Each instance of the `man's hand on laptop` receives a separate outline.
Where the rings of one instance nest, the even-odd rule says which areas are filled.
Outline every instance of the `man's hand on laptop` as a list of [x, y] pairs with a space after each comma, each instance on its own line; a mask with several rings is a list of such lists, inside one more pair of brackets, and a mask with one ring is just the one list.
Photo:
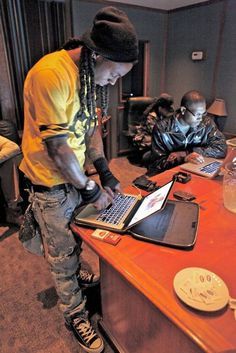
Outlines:
[[109, 195], [113, 198], [115, 197], [115, 195], [119, 193], [119, 194], [123, 194], [121, 187], [121, 184], [119, 183], [117, 183], [113, 189], [113, 190], [108, 186], [104, 186], [104, 188]]
[[192, 152], [192, 153], [186, 156], [185, 158], [185, 162], [189, 162], [195, 164], [200, 164], [204, 162], [204, 157], [202, 155], [195, 152]]
[[113, 197], [105, 191], [102, 191], [101, 195], [100, 196], [97, 201], [93, 203], [93, 206], [99, 211], [104, 209], [109, 206], [109, 205], [113, 203]]

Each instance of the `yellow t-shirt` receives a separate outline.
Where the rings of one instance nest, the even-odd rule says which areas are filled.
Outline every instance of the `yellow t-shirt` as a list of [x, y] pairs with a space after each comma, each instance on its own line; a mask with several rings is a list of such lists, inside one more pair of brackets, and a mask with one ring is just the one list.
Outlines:
[[49, 187], [67, 182], [48, 155], [44, 140], [51, 137], [60, 136], [67, 136], [67, 142], [74, 152], [82, 170], [85, 158], [85, 136], [87, 119], [76, 118], [77, 114], [80, 109], [80, 104], [78, 92], [79, 88], [79, 75], [78, 68], [65, 50], [61, 50], [44, 56], [29, 72], [26, 78], [24, 86], [24, 129], [23, 134], [22, 147], [24, 158], [20, 166], [20, 168], [33, 184], [44, 185]]

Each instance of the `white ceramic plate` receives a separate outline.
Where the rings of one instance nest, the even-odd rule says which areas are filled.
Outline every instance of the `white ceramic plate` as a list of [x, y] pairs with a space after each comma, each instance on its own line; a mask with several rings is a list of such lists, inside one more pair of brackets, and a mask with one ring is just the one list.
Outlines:
[[228, 303], [229, 299], [229, 292], [227, 287], [223, 280], [218, 276], [214, 273], [205, 269], [196, 267], [190, 267], [182, 270], [177, 273], [174, 279], [174, 289], [177, 295], [183, 302], [192, 307], [199, 310], [206, 311], [215, 311], [223, 308]]

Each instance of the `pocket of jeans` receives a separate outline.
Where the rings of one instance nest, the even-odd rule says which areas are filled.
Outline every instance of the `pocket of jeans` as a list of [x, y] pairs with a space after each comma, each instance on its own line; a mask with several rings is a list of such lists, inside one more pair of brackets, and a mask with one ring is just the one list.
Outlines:
[[32, 208], [32, 205], [30, 204], [25, 212], [24, 219], [23, 223], [20, 228], [18, 237], [25, 249], [31, 253], [36, 254], [41, 256], [44, 255], [44, 251], [41, 233], [37, 222], [35, 219]]
[[67, 199], [67, 195], [63, 189], [52, 194], [47, 195], [46, 197], [45, 208], [57, 208], [62, 206], [66, 203]]

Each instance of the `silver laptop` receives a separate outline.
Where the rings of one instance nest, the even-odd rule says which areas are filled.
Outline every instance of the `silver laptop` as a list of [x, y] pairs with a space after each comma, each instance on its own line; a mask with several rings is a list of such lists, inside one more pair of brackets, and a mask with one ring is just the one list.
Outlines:
[[209, 178], [213, 178], [217, 175], [219, 174], [223, 161], [218, 159], [208, 157], [204, 157], [204, 162], [199, 164], [190, 163], [190, 162], [182, 164], [180, 167], [184, 170], [202, 176]]
[[200, 164], [189, 163], [185, 163], [180, 166], [183, 170], [191, 172], [195, 174], [209, 178], [213, 178], [218, 175], [223, 167], [229, 162], [230, 162], [236, 158], [236, 149], [232, 148], [227, 154], [227, 156], [223, 159], [219, 159], [207, 157], [204, 157], [204, 162]]
[[115, 198], [113, 204], [102, 211], [98, 211], [92, 204], [90, 204], [78, 210], [78, 212], [75, 216], [74, 221], [76, 224], [83, 225], [94, 228], [100, 228], [122, 233], [125, 232], [136, 224], [153, 214], [162, 210], [165, 206], [168, 196], [173, 185], [174, 181], [173, 180], [146, 196], [126, 194], [118, 194]]

